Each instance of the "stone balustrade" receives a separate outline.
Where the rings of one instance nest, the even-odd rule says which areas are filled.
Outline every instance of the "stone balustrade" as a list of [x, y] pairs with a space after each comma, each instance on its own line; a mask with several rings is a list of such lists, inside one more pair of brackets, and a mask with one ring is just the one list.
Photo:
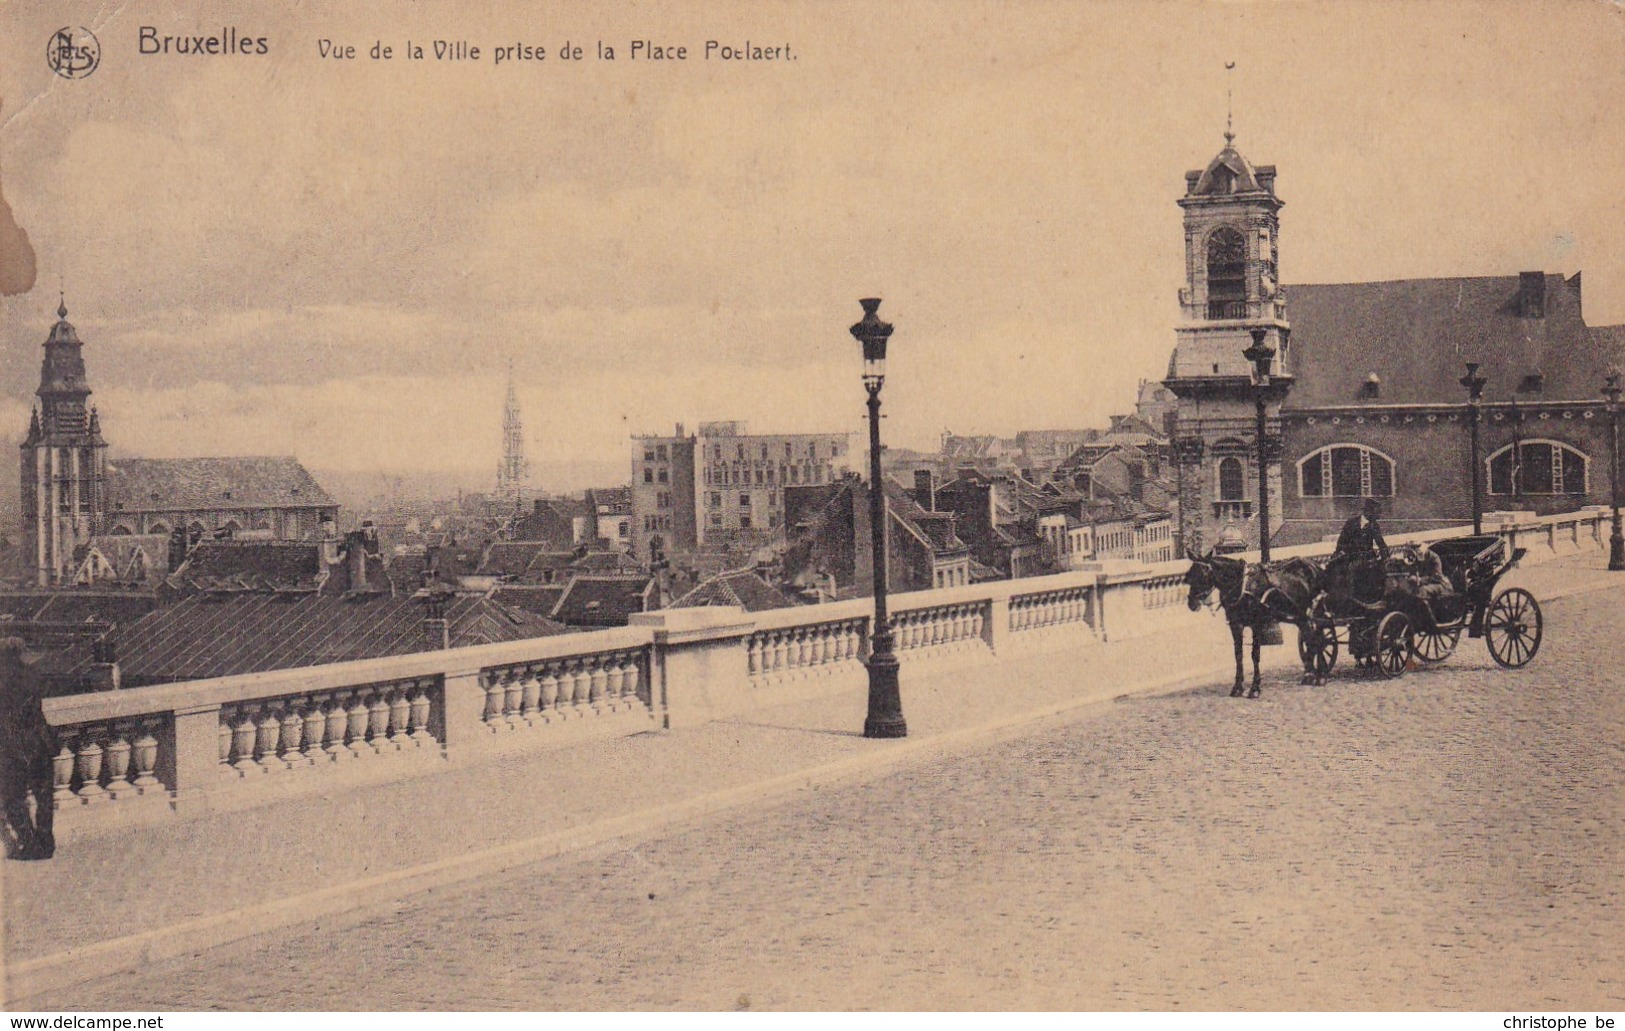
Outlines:
[[[64, 828], [95, 826], [110, 814], [134, 812], [171, 816], [208, 805], [245, 805], [267, 796], [268, 785], [332, 784], [312, 771], [393, 777], [479, 759], [495, 750], [533, 749], [702, 723], [821, 693], [861, 690], [870, 646], [871, 600], [861, 599], [750, 614], [727, 606], [639, 613], [626, 628], [50, 699], [45, 714], [56, 730], [55, 797]], [[1102, 563], [1100, 569], [894, 595], [891, 604], [896, 654], [905, 666], [925, 662], [985, 663], [1028, 650], [1094, 647], [1200, 624], [1211, 616], [1188, 611], [1183, 578], [1188, 562], [1159, 564]], [[1609, 511], [1595, 508], [1557, 516], [1489, 512], [1484, 528], [1527, 550], [1527, 564], [1608, 543]], [[1277, 558], [1325, 556], [1330, 541], [1275, 551]], [[1395, 544], [1460, 536], [1462, 527], [1391, 537]]]

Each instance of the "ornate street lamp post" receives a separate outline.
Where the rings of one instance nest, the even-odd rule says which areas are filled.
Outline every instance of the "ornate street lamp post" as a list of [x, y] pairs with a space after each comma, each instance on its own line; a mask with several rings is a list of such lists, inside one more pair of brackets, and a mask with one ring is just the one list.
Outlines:
[[1243, 352], [1243, 356], [1254, 365], [1253, 385], [1255, 406], [1258, 471], [1258, 496], [1260, 561], [1267, 564], [1270, 560], [1270, 527], [1268, 481], [1268, 470], [1272, 455], [1271, 441], [1267, 434], [1267, 401], [1272, 388], [1271, 365], [1276, 352], [1266, 342], [1267, 329], [1252, 329], [1253, 344]]
[[1611, 445], [1611, 470], [1610, 475], [1612, 510], [1612, 530], [1610, 540], [1610, 555], [1608, 569], [1612, 571], [1625, 571], [1625, 535], [1622, 536], [1619, 436], [1619, 404], [1621, 393], [1621, 371], [1616, 367], [1609, 370], [1604, 391], [1610, 423]]
[[1482, 496], [1481, 471], [1479, 457], [1479, 425], [1481, 418], [1481, 402], [1483, 390], [1487, 382], [1486, 378], [1478, 373], [1479, 363], [1466, 361], [1466, 375], [1458, 381], [1467, 390], [1470, 397], [1468, 403], [1470, 434], [1473, 532], [1475, 536], [1482, 535]]
[[870, 653], [867, 663], [869, 680], [868, 713], [863, 731], [866, 738], [902, 738], [908, 734], [902, 710], [899, 686], [899, 664], [893, 650], [894, 638], [887, 612], [887, 588], [888, 584], [886, 504], [881, 468], [880, 417], [880, 394], [884, 380], [886, 349], [893, 327], [878, 318], [879, 297], [859, 300], [865, 316], [849, 330], [862, 345], [864, 362], [863, 381], [867, 393], [870, 440], [870, 515], [873, 573], [874, 614]]

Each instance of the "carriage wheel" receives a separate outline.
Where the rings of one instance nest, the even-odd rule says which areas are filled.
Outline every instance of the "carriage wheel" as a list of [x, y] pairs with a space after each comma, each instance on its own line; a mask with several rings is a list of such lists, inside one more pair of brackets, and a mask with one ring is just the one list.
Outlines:
[[1376, 666], [1385, 678], [1398, 678], [1407, 671], [1414, 648], [1414, 634], [1411, 620], [1405, 613], [1396, 611], [1386, 614], [1378, 625], [1376, 637]]
[[1510, 588], [1496, 596], [1485, 615], [1484, 630], [1487, 646], [1494, 661], [1506, 668], [1519, 668], [1525, 665], [1536, 655], [1542, 639], [1543, 621], [1539, 605], [1529, 592], [1520, 588]]
[[1339, 648], [1335, 628], [1312, 623], [1306, 628], [1300, 628], [1298, 640], [1299, 655], [1306, 668], [1319, 675], [1323, 675], [1332, 669], [1338, 657]]
[[1419, 631], [1416, 637], [1416, 653], [1418, 658], [1427, 663], [1441, 662], [1452, 654], [1460, 640], [1461, 628], [1429, 631]]

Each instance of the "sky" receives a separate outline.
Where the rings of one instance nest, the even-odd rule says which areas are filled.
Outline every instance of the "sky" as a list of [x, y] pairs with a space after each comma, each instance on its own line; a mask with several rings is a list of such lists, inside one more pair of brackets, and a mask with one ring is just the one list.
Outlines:
[[[1279, 170], [1282, 282], [1290, 284], [1584, 270], [1587, 322], [1625, 321], [1625, 6], [1604, 2], [1424, 4], [940, 3], [318, 4], [0, 3], [0, 192], [36, 256], [32, 289], [0, 298], [0, 432], [20, 440], [60, 287], [85, 346], [91, 384], [115, 455], [293, 454], [317, 470], [465, 473], [473, 486], [495, 477], [506, 372], [512, 361], [533, 463], [627, 462], [630, 435], [737, 418], [761, 432], [862, 431], [859, 351], [847, 331], [869, 295], [896, 327], [884, 400], [888, 443], [934, 450], [941, 434], [1097, 425], [1132, 406], [1137, 382], [1165, 374], [1183, 271], [1180, 208], [1185, 170], [1203, 167], [1222, 145], [1229, 93], [1238, 150]], [[141, 55], [142, 27], [157, 35], [266, 37], [267, 55]], [[63, 25], [89, 27], [102, 53], [89, 77], [61, 79], [46, 64], [46, 41]], [[705, 41], [789, 45], [793, 61], [704, 61]], [[481, 47], [481, 61], [408, 60], [404, 46], [441, 38]], [[689, 48], [688, 61], [627, 60], [632, 39]], [[544, 61], [491, 63], [497, 45], [543, 45]], [[0, 208], [0, 272], [20, 265]], [[322, 57], [321, 39], [357, 47], [353, 61]], [[584, 47], [582, 61], [559, 60], [565, 41]], [[375, 41], [395, 50], [389, 62], [367, 57]], [[615, 63], [595, 58], [599, 40], [617, 49]]]

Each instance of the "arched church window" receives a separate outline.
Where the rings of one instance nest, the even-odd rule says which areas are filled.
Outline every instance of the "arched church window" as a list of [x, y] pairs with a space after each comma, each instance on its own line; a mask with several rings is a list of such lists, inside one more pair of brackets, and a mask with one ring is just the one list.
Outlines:
[[1586, 454], [1561, 442], [1546, 440], [1522, 441], [1516, 448], [1510, 444], [1493, 453], [1487, 461], [1489, 469], [1489, 493], [1493, 495], [1583, 495], [1587, 493], [1589, 459]]
[[1241, 458], [1233, 455], [1220, 459], [1218, 466], [1219, 502], [1237, 502], [1245, 500], [1244, 469]]
[[1338, 444], [1321, 448], [1298, 461], [1299, 495], [1303, 497], [1389, 497], [1394, 495], [1395, 464], [1392, 458], [1377, 450], [1357, 444]]
[[1226, 225], [1216, 230], [1209, 236], [1207, 244], [1207, 274], [1208, 318], [1213, 319], [1245, 318], [1245, 302], [1246, 244], [1242, 233]]

